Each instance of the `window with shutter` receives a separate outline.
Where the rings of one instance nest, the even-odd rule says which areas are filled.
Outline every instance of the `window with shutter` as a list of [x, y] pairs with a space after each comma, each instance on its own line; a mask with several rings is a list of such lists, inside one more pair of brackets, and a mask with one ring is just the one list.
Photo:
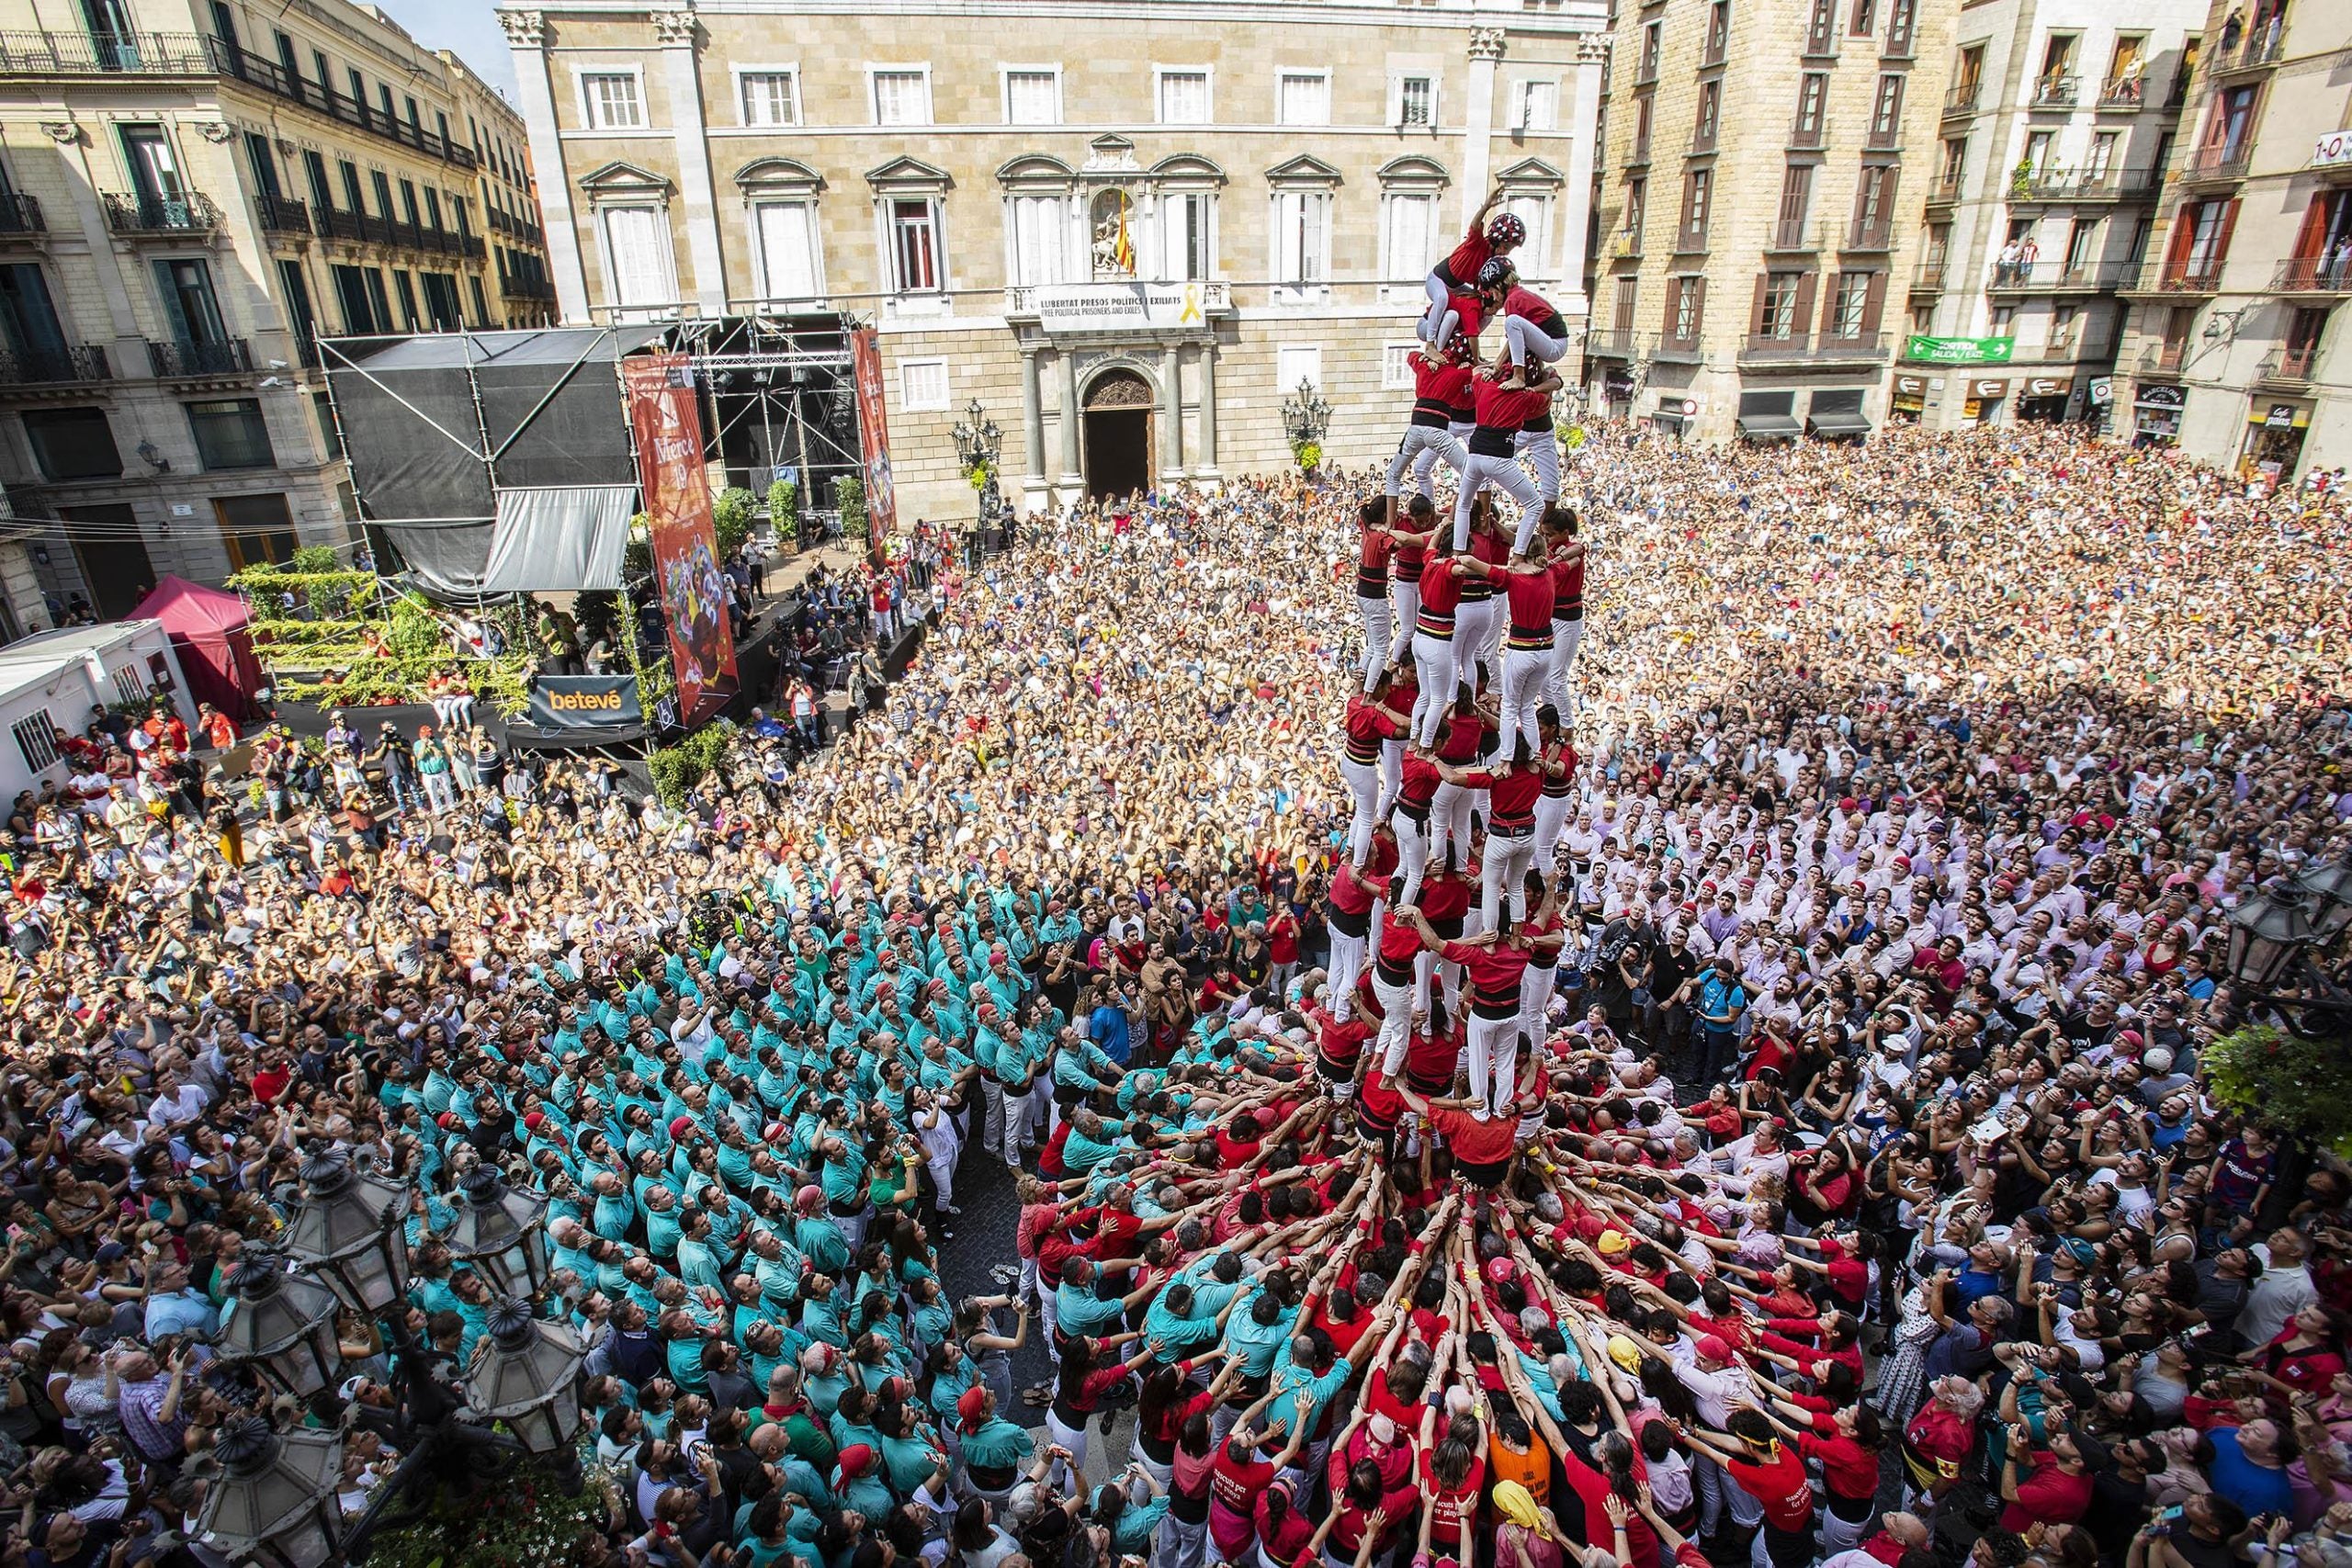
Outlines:
[[1201, 281], [1212, 276], [1211, 220], [1215, 197], [1204, 193], [1181, 193], [1163, 196], [1160, 200], [1161, 243], [1159, 257], [1162, 277], [1169, 281]]
[[1159, 118], [1161, 124], [1206, 125], [1210, 120], [1210, 79], [1207, 72], [1171, 70], [1161, 73], [1159, 79]]
[[918, 126], [929, 123], [930, 111], [927, 73], [920, 70], [877, 70], [872, 73], [875, 122], [877, 126]]
[[1015, 283], [1023, 287], [1063, 282], [1064, 237], [1068, 223], [1065, 197], [1047, 195], [1012, 197]]
[[786, 127], [798, 123], [794, 74], [783, 72], [745, 73], [741, 81], [743, 125], [753, 127]]
[[670, 281], [669, 235], [664, 213], [651, 207], [617, 207], [607, 209], [604, 215], [615, 305], [624, 308], [655, 307], [674, 303], [674, 290]]
[[1006, 122], [1012, 125], [1041, 126], [1057, 124], [1061, 118], [1058, 73], [1049, 70], [1009, 70], [1006, 74]]
[[1417, 280], [1426, 275], [1430, 262], [1435, 218], [1436, 197], [1431, 193], [1396, 192], [1385, 197], [1384, 276], [1391, 280]]
[[1329, 125], [1330, 117], [1329, 76], [1322, 73], [1284, 72], [1278, 78], [1277, 121], [1280, 125], [1310, 127]]

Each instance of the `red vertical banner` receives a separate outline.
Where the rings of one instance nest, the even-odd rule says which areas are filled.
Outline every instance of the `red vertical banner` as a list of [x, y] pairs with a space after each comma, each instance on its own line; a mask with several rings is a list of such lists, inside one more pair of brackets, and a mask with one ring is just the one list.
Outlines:
[[698, 404], [688, 357], [674, 353], [627, 355], [619, 367], [634, 436], [643, 505], [649, 522], [651, 552], [672, 650], [680, 723], [690, 728], [733, 694], [738, 681], [727, 587], [718, 553]]
[[896, 530], [895, 496], [888, 449], [882, 367], [876, 330], [869, 327], [854, 332], [851, 338], [868, 521], [870, 551], [879, 553], [882, 541]]

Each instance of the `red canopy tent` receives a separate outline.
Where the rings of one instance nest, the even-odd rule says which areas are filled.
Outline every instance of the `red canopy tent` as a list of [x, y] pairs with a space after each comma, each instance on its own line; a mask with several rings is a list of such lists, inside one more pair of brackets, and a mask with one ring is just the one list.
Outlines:
[[172, 640], [193, 700], [207, 703], [241, 723], [262, 715], [254, 696], [266, 683], [252, 645], [247, 607], [236, 594], [175, 576], [164, 576], [154, 590], [130, 612], [130, 617], [159, 620]]

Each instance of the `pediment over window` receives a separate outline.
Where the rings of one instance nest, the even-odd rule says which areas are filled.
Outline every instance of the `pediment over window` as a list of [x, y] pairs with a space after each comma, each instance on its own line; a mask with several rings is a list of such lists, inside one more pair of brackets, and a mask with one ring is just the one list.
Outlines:
[[1227, 177], [1221, 166], [1206, 157], [1192, 153], [1176, 153], [1164, 158], [1152, 165], [1148, 172], [1154, 180], [1163, 184], [1207, 184], [1220, 186], [1227, 183]]
[[1267, 170], [1266, 178], [1273, 185], [1293, 186], [1317, 185], [1333, 186], [1341, 183], [1341, 175], [1336, 167], [1309, 154], [1299, 154]]
[[865, 177], [870, 185], [879, 187], [914, 190], [944, 191], [952, 186], [952, 178], [946, 172], [910, 156], [899, 156], [867, 173]]
[[1496, 175], [1497, 183], [1505, 186], [1542, 186], [1556, 188], [1566, 185], [1565, 175], [1555, 166], [1540, 158], [1529, 157], [1504, 168]]
[[1450, 176], [1443, 165], [1433, 159], [1420, 154], [1408, 154], [1393, 159], [1377, 170], [1377, 177], [1383, 186], [1397, 187], [1442, 187], [1450, 183]]
[[734, 180], [744, 191], [773, 194], [815, 194], [824, 187], [823, 176], [808, 165], [790, 158], [772, 157], [754, 161], [737, 171]]
[[596, 196], [667, 196], [672, 190], [672, 182], [663, 176], [631, 164], [615, 160], [581, 177], [580, 187]]
[[1076, 172], [1063, 161], [1047, 154], [1032, 153], [1015, 157], [1000, 167], [996, 173], [999, 181], [1006, 186], [1052, 186], [1067, 190], [1075, 183]]

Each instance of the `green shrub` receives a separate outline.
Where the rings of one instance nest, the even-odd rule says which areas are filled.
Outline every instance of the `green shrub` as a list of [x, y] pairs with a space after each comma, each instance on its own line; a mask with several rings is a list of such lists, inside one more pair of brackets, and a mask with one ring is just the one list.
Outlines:
[[748, 538], [754, 517], [757, 498], [748, 489], [730, 487], [722, 491], [713, 503], [713, 519], [717, 546], [722, 560], [732, 556]]
[[2226, 1107], [2289, 1134], [2308, 1137], [2341, 1156], [2352, 1156], [2352, 1075], [2344, 1071], [2340, 1043], [2310, 1040], [2267, 1026], [2246, 1026], [2222, 1036], [2199, 1052], [2199, 1063], [2214, 1099]]
[[836, 484], [836, 499], [840, 513], [842, 536], [845, 539], [864, 540], [868, 535], [868, 521], [865, 496], [862, 481], [857, 476], [843, 476]]
[[767, 494], [771, 526], [776, 539], [781, 542], [796, 539], [797, 534], [798, 491], [797, 484], [792, 481], [778, 479], [772, 484]]
[[721, 718], [688, 735], [674, 745], [655, 750], [648, 762], [655, 792], [666, 806], [682, 806], [688, 793], [705, 778], [722, 769], [737, 728], [731, 723]]

